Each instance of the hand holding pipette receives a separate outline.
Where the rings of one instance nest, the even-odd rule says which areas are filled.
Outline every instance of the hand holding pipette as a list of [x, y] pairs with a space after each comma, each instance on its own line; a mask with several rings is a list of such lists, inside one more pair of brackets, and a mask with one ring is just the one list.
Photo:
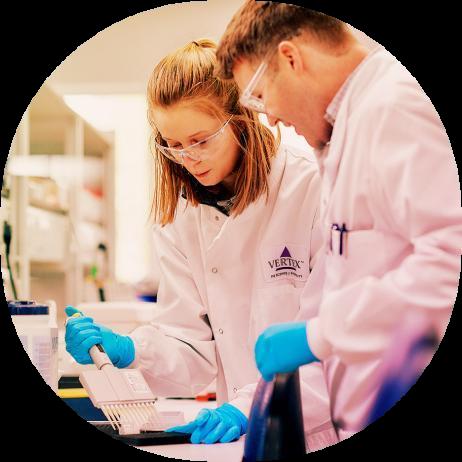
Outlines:
[[66, 349], [77, 362], [81, 364], [92, 364], [93, 360], [90, 356], [89, 351], [92, 346], [101, 344], [114, 365], [119, 368], [124, 368], [130, 365], [135, 358], [135, 348], [133, 340], [130, 337], [117, 334], [107, 327], [94, 323], [93, 319], [85, 316], [79, 310], [69, 305], [65, 310], [68, 317], [66, 324], [66, 332], [65, 337]]
[[[162, 429], [163, 425], [154, 405], [156, 399], [152, 393], [141, 372], [136, 369], [127, 369], [121, 370], [114, 367], [116, 365], [120, 368], [128, 366], [134, 359], [134, 345], [132, 339], [114, 333], [108, 329], [95, 325], [92, 318], [85, 317], [81, 312], [72, 307], [67, 307], [65, 311], [69, 317], [66, 323], [66, 349], [78, 360], [96, 364], [97, 370], [82, 371], [79, 378], [95, 407], [100, 408], [114, 429], [118, 430], [120, 434], [138, 434], [144, 429], [157, 430]], [[117, 363], [113, 364], [110, 354], [116, 359]], [[109, 352], [105, 351], [109, 347]]]

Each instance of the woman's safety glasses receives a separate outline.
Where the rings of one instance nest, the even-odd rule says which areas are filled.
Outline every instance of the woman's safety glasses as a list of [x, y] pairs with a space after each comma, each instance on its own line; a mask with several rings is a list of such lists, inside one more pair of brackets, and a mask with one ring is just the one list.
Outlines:
[[211, 156], [216, 148], [217, 142], [229, 123], [233, 116], [231, 116], [219, 130], [206, 138], [185, 148], [179, 149], [159, 144], [160, 143], [155, 142], [157, 149], [165, 156], [176, 163], [183, 164], [185, 156], [194, 161], [198, 161]]

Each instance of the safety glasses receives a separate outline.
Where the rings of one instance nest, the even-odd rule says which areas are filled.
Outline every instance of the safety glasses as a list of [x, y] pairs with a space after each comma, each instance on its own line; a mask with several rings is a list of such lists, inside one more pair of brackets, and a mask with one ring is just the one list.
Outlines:
[[240, 103], [247, 108], [260, 113], [265, 113], [265, 105], [262, 99], [253, 95], [253, 93], [258, 83], [266, 70], [268, 66], [268, 62], [265, 60], [260, 64], [252, 78], [243, 92], [240, 98]]
[[275, 47], [268, 53], [259, 66], [256, 71], [254, 75], [243, 92], [240, 98], [240, 103], [247, 108], [260, 113], [267, 113], [264, 101], [258, 97], [253, 94], [257, 85], [266, 71], [271, 61], [276, 54], [278, 49], [279, 48]]
[[186, 157], [194, 161], [202, 160], [207, 157], [210, 157], [215, 150], [217, 143], [233, 116], [231, 116], [218, 131], [209, 136], [204, 139], [185, 148], [179, 149], [170, 147], [154, 142], [156, 147], [164, 156], [177, 163], [182, 164], [184, 163], [184, 158]]

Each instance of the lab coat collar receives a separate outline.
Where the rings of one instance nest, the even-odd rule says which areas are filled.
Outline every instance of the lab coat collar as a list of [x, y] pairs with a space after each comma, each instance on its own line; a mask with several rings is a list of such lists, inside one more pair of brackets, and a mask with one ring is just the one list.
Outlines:
[[350, 87], [352, 81], [355, 77], [360, 72], [363, 67], [365, 67], [375, 53], [384, 48], [380, 45], [378, 45], [369, 52], [368, 54], [359, 64], [348, 77], [337, 92], [336, 94], [327, 108], [324, 118], [333, 126], [337, 117], [340, 107], [349, 87]]
[[[346, 123], [336, 123], [337, 119], [346, 117], [344, 114], [348, 107], [354, 108], [355, 102], [351, 101], [367, 90], [367, 81], [374, 77], [369, 76], [368, 69], [374, 70], [375, 65], [373, 64], [378, 53], [385, 50], [382, 45], [378, 45], [369, 52], [369, 53], [350, 75], [339, 90], [326, 111], [326, 120], [332, 120], [333, 128], [331, 138], [324, 148], [320, 149], [314, 150], [322, 176], [327, 175], [331, 188], [333, 187], [343, 151], [341, 147], [347, 126]], [[357, 85], [357, 81], [362, 81], [361, 85]], [[353, 92], [356, 96], [353, 98]]]
[[261, 194], [254, 202], [250, 204], [238, 215], [232, 215], [224, 222], [219, 231], [208, 247], [208, 251], [211, 252], [218, 241], [223, 239], [230, 228], [235, 232], [240, 227], [247, 227], [249, 222], [256, 222], [260, 223], [264, 216], [268, 203], [274, 203], [282, 182], [287, 156], [287, 151], [284, 146], [280, 146], [275, 156], [271, 161], [271, 169], [268, 178], [268, 197], [266, 193]]
[[[216, 193], [211, 191], [207, 188], [202, 185], [193, 177], [191, 177], [191, 183], [194, 191], [199, 203], [202, 204], [214, 207], [222, 213], [228, 216], [233, 205], [234, 204], [235, 196], [231, 197], [228, 191], [223, 187]], [[183, 188], [181, 195], [185, 200], [186, 198], [185, 189]]]

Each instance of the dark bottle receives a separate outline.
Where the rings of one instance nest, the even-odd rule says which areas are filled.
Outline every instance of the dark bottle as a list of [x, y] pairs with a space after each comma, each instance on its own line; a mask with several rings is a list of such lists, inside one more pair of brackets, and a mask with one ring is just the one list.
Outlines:
[[243, 462], [279, 460], [295, 460], [306, 454], [305, 440], [300, 392], [299, 374], [298, 370], [292, 373], [278, 374], [272, 382], [267, 382], [261, 379], [257, 387], [250, 413], [244, 451]]

